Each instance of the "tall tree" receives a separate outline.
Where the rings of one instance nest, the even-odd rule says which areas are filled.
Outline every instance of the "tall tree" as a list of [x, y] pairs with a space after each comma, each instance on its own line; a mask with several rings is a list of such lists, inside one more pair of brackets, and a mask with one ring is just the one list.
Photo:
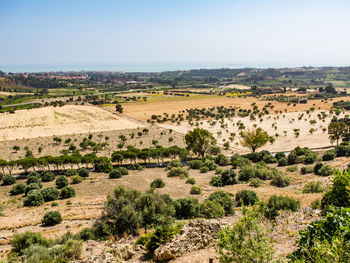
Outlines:
[[268, 133], [261, 128], [257, 128], [256, 130], [249, 130], [241, 132], [241, 138], [242, 136], [241, 144], [245, 147], [249, 148], [254, 152], [259, 148], [263, 146], [268, 142], [274, 143], [274, 139], [273, 137], [268, 135]]
[[185, 136], [185, 140], [187, 147], [188, 150], [192, 150], [192, 152], [199, 155], [200, 155], [203, 159], [205, 155], [211, 148], [216, 146], [216, 140], [211, 133], [207, 130], [199, 128], [195, 128], [193, 131], [189, 131]]
[[329, 138], [332, 144], [335, 140], [337, 145], [338, 147], [339, 139], [345, 134], [347, 126], [344, 122], [340, 121], [332, 121], [328, 126], [328, 130]]

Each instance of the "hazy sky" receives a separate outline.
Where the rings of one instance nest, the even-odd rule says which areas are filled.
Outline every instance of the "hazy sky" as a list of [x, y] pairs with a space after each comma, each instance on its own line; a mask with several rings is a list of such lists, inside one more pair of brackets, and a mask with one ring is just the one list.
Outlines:
[[350, 65], [350, 0], [344, 0], [226, 0], [102, 0], [0, 0], [0, 65], [39, 64], [87, 64], [160, 63], [226, 63], [230, 64], [286, 66], [303, 65]]

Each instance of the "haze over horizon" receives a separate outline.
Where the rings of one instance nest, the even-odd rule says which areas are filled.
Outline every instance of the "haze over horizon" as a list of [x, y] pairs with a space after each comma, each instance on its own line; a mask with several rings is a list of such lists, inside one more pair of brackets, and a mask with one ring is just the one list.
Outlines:
[[349, 32], [350, 24], [350, 2], [344, 0], [276, 1], [278, 0], [248, 1], [238, 0], [234, 1], [224, 0], [213, 1], [207, 0], [195, 0], [163, 1], [159, 0], [143, 1], [132, 0], [128, 1], [86, 1], [80, 0], [70, 1], [16, 0], [18, 1], [0, 0], [1, 10], [0, 25], [2, 29], [0, 45], [0, 70], [11, 69], [15, 72], [22, 68], [43, 69], [55, 68], [108, 69], [144, 68], [165, 69], [183, 69], [207, 67], [283, 67], [306, 66], [350, 66], [350, 36]]

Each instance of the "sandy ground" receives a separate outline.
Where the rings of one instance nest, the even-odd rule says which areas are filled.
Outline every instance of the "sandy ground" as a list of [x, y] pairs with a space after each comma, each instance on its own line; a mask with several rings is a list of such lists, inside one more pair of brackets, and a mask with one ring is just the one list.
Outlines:
[[27, 138], [35, 138], [43, 136], [63, 135], [65, 134], [84, 133], [100, 131], [113, 130], [134, 129], [140, 127], [140, 124], [126, 119], [106, 111], [98, 107], [90, 106], [67, 105], [62, 107], [49, 107], [27, 110], [22, 110], [18, 111], [14, 114], [0, 114], [0, 141]]
[[[231, 148], [234, 152], [243, 153], [249, 152], [249, 149], [243, 147], [240, 143], [241, 138], [239, 134], [241, 132], [238, 128], [237, 122], [242, 122], [247, 129], [255, 129], [254, 125], [262, 128], [272, 136], [279, 135], [273, 145], [269, 143], [261, 149], [265, 149], [273, 152], [282, 151], [289, 151], [297, 146], [315, 148], [330, 146], [331, 144], [328, 138], [328, 133], [323, 131], [323, 128], [327, 128], [329, 123], [332, 119], [333, 115], [326, 111], [327, 116], [323, 123], [323, 120], [319, 120], [317, 116], [321, 111], [317, 110], [309, 115], [305, 113], [302, 119], [298, 121], [298, 117], [303, 113], [297, 112], [293, 112], [278, 114], [273, 114], [263, 117], [262, 123], [258, 120], [252, 121], [247, 117], [236, 117], [224, 120], [225, 129], [221, 127], [222, 125], [218, 120], [215, 126], [210, 125], [208, 121], [200, 121], [198, 127], [209, 130], [217, 139], [219, 144], [223, 144], [227, 140], [230, 144]], [[172, 129], [177, 132], [185, 134], [190, 130], [194, 130], [195, 126], [190, 126], [187, 122], [183, 122], [179, 125], [175, 124], [159, 124], [162, 128]], [[236, 133], [235, 139], [231, 142], [229, 141], [230, 133]], [[294, 129], [300, 129], [300, 134], [297, 138], [294, 133]], [[309, 132], [311, 128], [317, 130], [312, 134]], [[316, 120], [316, 124], [311, 124], [309, 120]], [[273, 123], [278, 128], [272, 127]], [[344, 116], [344, 112], [340, 116]], [[223, 134], [218, 134], [219, 131]], [[285, 135], [284, 131], [288, 133]]]

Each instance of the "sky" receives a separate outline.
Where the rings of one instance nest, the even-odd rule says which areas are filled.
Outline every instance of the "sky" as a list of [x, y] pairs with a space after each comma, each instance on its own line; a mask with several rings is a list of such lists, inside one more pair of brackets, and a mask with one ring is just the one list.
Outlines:
[[345, 0], [197, 0], [49, 0], [0, 0], [0, 66], [35, 65], [60, 65], [77, 64], [86, 65], [168, 64], [202, 64], [244, 66], [269, 66], [273, 67], [286, 66], [350, 66], [350, 1]]

